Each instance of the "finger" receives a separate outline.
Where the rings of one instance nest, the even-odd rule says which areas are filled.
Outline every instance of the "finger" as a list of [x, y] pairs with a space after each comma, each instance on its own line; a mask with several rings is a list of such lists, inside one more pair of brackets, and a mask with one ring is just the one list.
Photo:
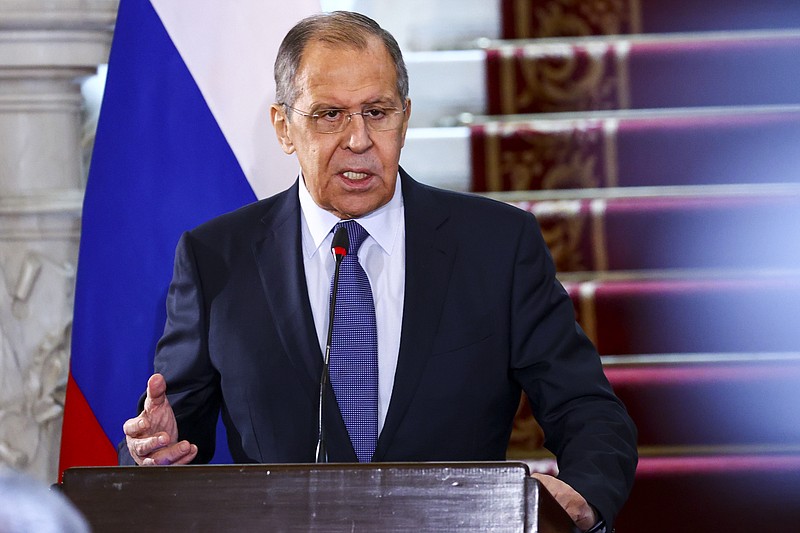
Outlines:
[[191, 444], [187, 441], [180, 442], [160, 449], [143, 460], [142, 465], [150, 466], [159, 465], [170, 465], [187, 464], [193, 460], [197, 455], [198, 449], [196, 445]]
[[166, 433], [161, 432], [155, 435], [143, 438], [127, 438], [128, 449], [135, 455], [141, 458], [145, 458], [151, 456], [155, 452], [161, 449], [168, 447], [170, 443], [169, 438]]
[[534, 473], [532, 476], [541, 482], [545, 488], [568, 514], [575, 524], [582, 530], [588, 529], [594, 525], [597, 520], [597, 517], [594, 510], [583, 497], [568, 484], [552, 476], [543, 474]]
[[137, 438], [148, 436], [146, 433], [150, 426], [148, 420], [144, 417], [142, 415], [126, 420], [123, 426], [123, 431], [126, 436]]
[[158, 406], [166, 402], [166, 382], [161, 374], [155, 373], [148, 379], [145, 404], [145, 410]]
[[173, 464], [180, 465], [189, 464], [197, 456], [198, 450], [197, 446], [193, 444], [190, 444], [188, 452], [181, 458], [175, 461]]
[[180, 442], [164, 447], [151, 454], [143, 460], [142, 465], [162, 465], [183, 464], [191, 460], [197, 454], [197, 447], [185, 441]]
[[575, 523], [581, 531], [586, 531], [593, 527], [599, 521], [594, 512], [595, 511], [591, 511], [591, 514], [585, 514], [580, 518], [574, 521]]
[[557, 482], [558, 480], [554, 477], [550, 475], [538, 473], [532, 473], [530, 477], [533, 477], [542, 483], [549, 493], [555, 497], [558, 492], [560, 492], [560, 487]]

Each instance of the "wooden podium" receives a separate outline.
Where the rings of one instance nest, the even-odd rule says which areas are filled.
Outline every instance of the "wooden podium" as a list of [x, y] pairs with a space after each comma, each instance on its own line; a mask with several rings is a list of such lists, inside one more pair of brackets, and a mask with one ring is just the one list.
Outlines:
[[572, 533], [576, 530], [568, 516], [538, 481], [530, 477], [526, 464], [509, 462], [482, 463], [402, 463], [137, 467], [84, 467], [67, 469], [61, 485], [63, 492], [84, 514], [96, 533], [132, 531], [322, 531], [326, 532], [347, 531], [513, 531], [537, 533]]

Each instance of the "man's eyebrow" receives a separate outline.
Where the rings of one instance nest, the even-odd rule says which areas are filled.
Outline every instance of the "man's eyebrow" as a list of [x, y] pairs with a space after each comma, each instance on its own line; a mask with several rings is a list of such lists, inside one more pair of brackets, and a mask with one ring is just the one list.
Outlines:
[[362, 103], [362, 106], [376, 105], [391, 106], [395, 106], [397, 101], [392, 97], [379, 97], [372, 100]]
[[[396, 107], [397, 105], [393, 97], [385, 97], [377, 97], [373, 99], [365, 101], [359, 104], [361, 108], [368, 106], [379, 105], [387, 107]], [[336, 105], [323, 102], [312, 104], [309, 110], [312, 113], [317, 113], [321, 111], [332, 110], [347, 110], [348, 108], [340, 105]]]
[[312, 113], [316, 113], [321, 111], [332, 110], [344, 110], [345, 108], [341, 106], [325, 103], [320, 103], [312, 104], [308, 110]]

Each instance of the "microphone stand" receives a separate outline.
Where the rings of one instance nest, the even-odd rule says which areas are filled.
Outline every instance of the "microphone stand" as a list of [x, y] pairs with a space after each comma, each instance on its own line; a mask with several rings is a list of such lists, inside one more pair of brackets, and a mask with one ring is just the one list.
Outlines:
[[320, 382], [318, 424], [318, 440], [316, 448], [316, 463], [327, 463], [327, 454], [323, 419], [324, 399], [329, 380], [329, 365], [336, 300], [338, 289], [339, 275], [341, 263], [348, 252], [349, 244], [349, 237], [346, 228], [340, 227], [334, 235], [332, 242], [332, 251], [335, 261], [335, 267], [329, 311], [329, 321], [326, 346], [323, 361], [323, 368]]

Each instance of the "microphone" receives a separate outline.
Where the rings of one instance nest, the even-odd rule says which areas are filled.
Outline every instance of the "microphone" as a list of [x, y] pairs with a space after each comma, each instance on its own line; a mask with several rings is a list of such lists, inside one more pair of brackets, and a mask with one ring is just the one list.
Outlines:
[[346, 227], [340, 226], [334, 234], [331, 245], [331, 249], [335, 262], [335, 270], [333, 280], [329, 311], [329, 323], [326, 346], [323, 362], [323, 369], [320, 381], [318, 425], [318, 440], [316, 450], [316, 463], [327, 463], [327, 455], [323, 420], [324, 398], [329, 378], [329, 364], [335, 308], [341, 262], [348, 253], [349, 245], [349, 236]]

